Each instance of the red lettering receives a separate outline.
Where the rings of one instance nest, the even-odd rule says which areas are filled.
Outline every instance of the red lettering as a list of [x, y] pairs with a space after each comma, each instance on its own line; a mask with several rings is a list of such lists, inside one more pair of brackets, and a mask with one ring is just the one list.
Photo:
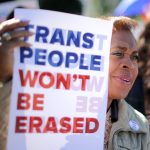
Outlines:
[[82, 117], [78, 118], [76, 118], [78, 117], [74, 118], [73, 129], [73, 133], [83, 133], [83, 124], [84, 118], [80, 118]]
[[[95, 118], [86, 118], [86, 131], [84, 132], [89, 133], [93, 133], [97, 131], [99, 127], [99, 123], [97, 119]], [[93, 125], [92, 126], [93, 128], [90, 128], [91, 122]], [[93, 126], [94, 126], [95, 127], [93, 127]]]
[[20, 110], [28, 110], [30, 107], [30, 102], [29, 104], [30, 99], [30, 95], [27, 93], [18, 93], [18, 98], [17, 109]]
[[63, 117], [60, 121], [61, 128], [60, 128], [59, 132], [62, 133], [69, 133], [71, 131], [71, 127], [70, 123], [71, 119], [68, 117]]
[[76, 81], [77, 79], [80, 80], [81, 84], [81, 90], [84, 91], [86, 90], [87, 82], [90, 78], [90, 76], [88, 75], [80, 75], [72, 74], [74, 75], [68, 74], [64, 74], [60, 73], [54, 74], [50, 72], [44, 72], [34, 71], [32, 75], [32, 72], [29, 70], [27, 70], [25, 74], [24, 72], [26, 71], [20, 70], [19, 69], [19, 74], [20, 78], [21, 86], [24, 86], [22, 87], [29, 85], [31, 87], [36, 87], [34, 86], [39, 85], [43, 88], [49, 88], [53, 87], [57, 89], [63, 89], [63, 88], [67, 90], [71, 88], [71, 83]]
[[81, 88], [82, 91], [86, 90], [86, 80], [91, 78], [90, 77], [89, 75], [79, 75], [79, 79], [83, 80], [82, 81]]
[[62, 134], [69, 133], [93, 133], [97, 131], [99, 127], [99, 123], [97, 119], [95, 118], [90, 118], [74, 117], [76, 118], [64, 117], [60, 118], [60, 121], [56, 122], [56, 118], [51, 116], [45, 119], [44, 117], [38, 116], [28, 116], [30, 117], [24, 116], [17, 116], [16, 119], [15, 132], [18, 133], [49, 133], [47, 132], [54, 133], [64, 133]]
[[71, 75], [69, 74], [67, 74], [66, 79], [65, 79], [63, 74], [59, 73], [58, 72], [57, 77], [56, 89], [60, 89], [61, 82], [65, 88], [66, 89], [70, 89], [70, 87]]
[[54, 117], [49, 117], [47, 121], [46, 125], [43, 131], [44, 133], [49, 131], [52, 132], [57, 133], [58, 132], [56, 122]]
[[42, 120], [41, 117], [34, 117], [36, 116], [32, 117], [34, 116], [30, 117], [29, 131], [29, 133], [33, 133], [35, 128], [36, 133], [41, 133], [41, 129], [40, 129], [42, 124]]
[[20, 76], [21, 86], [25, 87], [23, 86], [27, 86], [27, 82], [29, 82], [29, 86], [32, 87], [36, 86], [35, 85], [35, 83], [37, 79], [39, 72], [37, 71], [35, 71], [33, 77], [31, 77], [31, 72], [32, 71], [28, 70], [25, 76], [23, 75], [24, 71], [19, 69], [19, 74]]
[[16, 121], [15, 132], [18, 133], [26, 133], [26, 128], [24, 127], [27, 127], [27, 122], [26, 124], [27, 117], [23, 116], [18, 116], [16, 117]]
[[41, 105], [45, 103], [44, 102], [43, 100], [39, 100], [41, 99], [39, 98], [44, 99], [44, 94], [34, 94], [33, 99], [33, 110], [43, 110], [43, 106], [40, 106], [41, 103]]
[[[44, 104], [44, 101], [42, 99], [44, 98], [44, 94], [33, 94], [33, 99], [31, 102], [31, 98], [30, 94], [26, 93], [18, 93], [18, 97], [17, 108], [19, 110], [29, 110], [31, 108], [34, 110], [43, 110], [43, 106], [40, 106]], [[31, 107], [31, 103], [33, 103], [33, 108]]]
[[[55, 81], [53, 74], [49, 72], [45, 72], [41, 73], [41, 74], [39, 78], [39, 81], [40, 85], [44, 88], [49, 88], [53, 86], [54, 84], [54, 79]], [[47, 77], [49, 78], [49, 83], [47, 79], [47, 83], [44, 82], [44, 78]]]

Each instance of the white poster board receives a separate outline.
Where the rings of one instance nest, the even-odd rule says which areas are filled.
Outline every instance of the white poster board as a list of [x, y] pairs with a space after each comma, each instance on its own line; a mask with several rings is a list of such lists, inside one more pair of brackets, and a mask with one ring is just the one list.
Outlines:
[[109, 53], [112, 29], [112, 22], [98, 19], [69, 14], [43, 10], [34, 10], [16, 9], [15, 14], [16, 18], [27, 20], [30, 20], [30, 24], [26, 29], [35, 33], [32, 37], [26, 40], [32, 44], [32, 47], [28, 48], [21, 47], [15, 51], [15, 60], [13, 76], [13, 85], [11, 101], [9, 132], [7, 150], [103, 150], [106, 110], [108, 89], [108, 77]]

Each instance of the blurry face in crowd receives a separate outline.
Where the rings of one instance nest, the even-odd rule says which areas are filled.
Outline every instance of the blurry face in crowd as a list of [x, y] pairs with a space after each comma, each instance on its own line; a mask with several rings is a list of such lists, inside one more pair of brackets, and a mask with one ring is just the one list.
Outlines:
[[109, 101], [111, 101], [113, 99], [122, 99], [126, 97], [134, 82], [137, 76], [138, 72], [138, 54], [137, 49], [136, 42], [131, 32], [129, 31], [122, 30], [120, 31], [113, 32], [111, 44], [110, 57], [109, 76]]

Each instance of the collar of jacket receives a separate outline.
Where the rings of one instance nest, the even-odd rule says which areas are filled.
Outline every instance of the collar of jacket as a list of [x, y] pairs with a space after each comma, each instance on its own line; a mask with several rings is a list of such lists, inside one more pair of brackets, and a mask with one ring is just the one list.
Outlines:
[[[119, 130], [124, 131], [130, 131], [136, 133], [146, 133], [148, 129], [148, 128], [149, 127], [144, 124], [148, 121], [147, 120], [141, 113], [137, 111], [124, 100], [120, 100], [119, 103], [119, 108], [118, 121], [114, 123], [113, 124], [112, 128], [112, 132], [115, 132]], [[132, 129], [129, 123], [130, 121], [134, 121], [138, 125], [139, 129], [137, 130]]]
[[[124, 100], [120, 100], [118, 104], [119, 104], [118, 121], [112, 124], [112, 128], [110, 134], [109, 140], [110, 144], [109, 142], [109, 148], [107, 149], [111, 150], [113, 149], [112, 146], [112, 142], [113, 136], [121, 131], [127, 131], [127, 132], [129, 131], [135, 133], [147, 133], [148, 129], [149, 131], [149, 126], [147, 121], [145, 117], [141, 113], [137, 111]], [[135, 129], [130, 127], [132, 126], [128, 123], [131, 121], [135, 121], [139, 128], [137, 129], [139, 130], [133, 130]]]
[[[116, 134], [120, 132], [121, 131], [129, 131], [135, 133], [147, 133], [147, 132], [149, 128], [146, 118], [141, 113], [137, 111], [124, 100], [120, 100], [119, 103], [118, 121], [112, 124], [112, 127], [109, 140], [110, 144], [109, 142], [109, 148], [110, 150], [112, 149], [111, 145], [112, 147], [112, 141], [114, 134]], [[135, 129], [130, 127], [132, 126], [128, 123], [131, 121], [135, 121], [139, 128], [137, 129], [139, 130], [133, 130]]]

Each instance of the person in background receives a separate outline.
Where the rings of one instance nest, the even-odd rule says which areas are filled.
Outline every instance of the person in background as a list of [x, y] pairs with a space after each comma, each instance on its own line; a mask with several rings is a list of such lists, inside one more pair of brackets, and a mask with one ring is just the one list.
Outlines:
[[141, 113], [137, 111], [130, 105], [124, 100], [128, 94], [131, 89], [138, 74], [138, 59], [139, 59], [137, 46], [136, 41], [131, 31], [136, 26], [136, 22], [130, 18], [124, 17], [112, 17], [108, 20], [113, 20], [113, 25], [112, 38], [110, 52], [109, 78], [108, 85], [108, 102], [106, 120], [105, 132], [104, 147], [105, 150], [114, 150], [127, 149], [134, 150], [132, 149], [141, 150], [150, 150], [150, 137], [148, 121], [146, 119]]

